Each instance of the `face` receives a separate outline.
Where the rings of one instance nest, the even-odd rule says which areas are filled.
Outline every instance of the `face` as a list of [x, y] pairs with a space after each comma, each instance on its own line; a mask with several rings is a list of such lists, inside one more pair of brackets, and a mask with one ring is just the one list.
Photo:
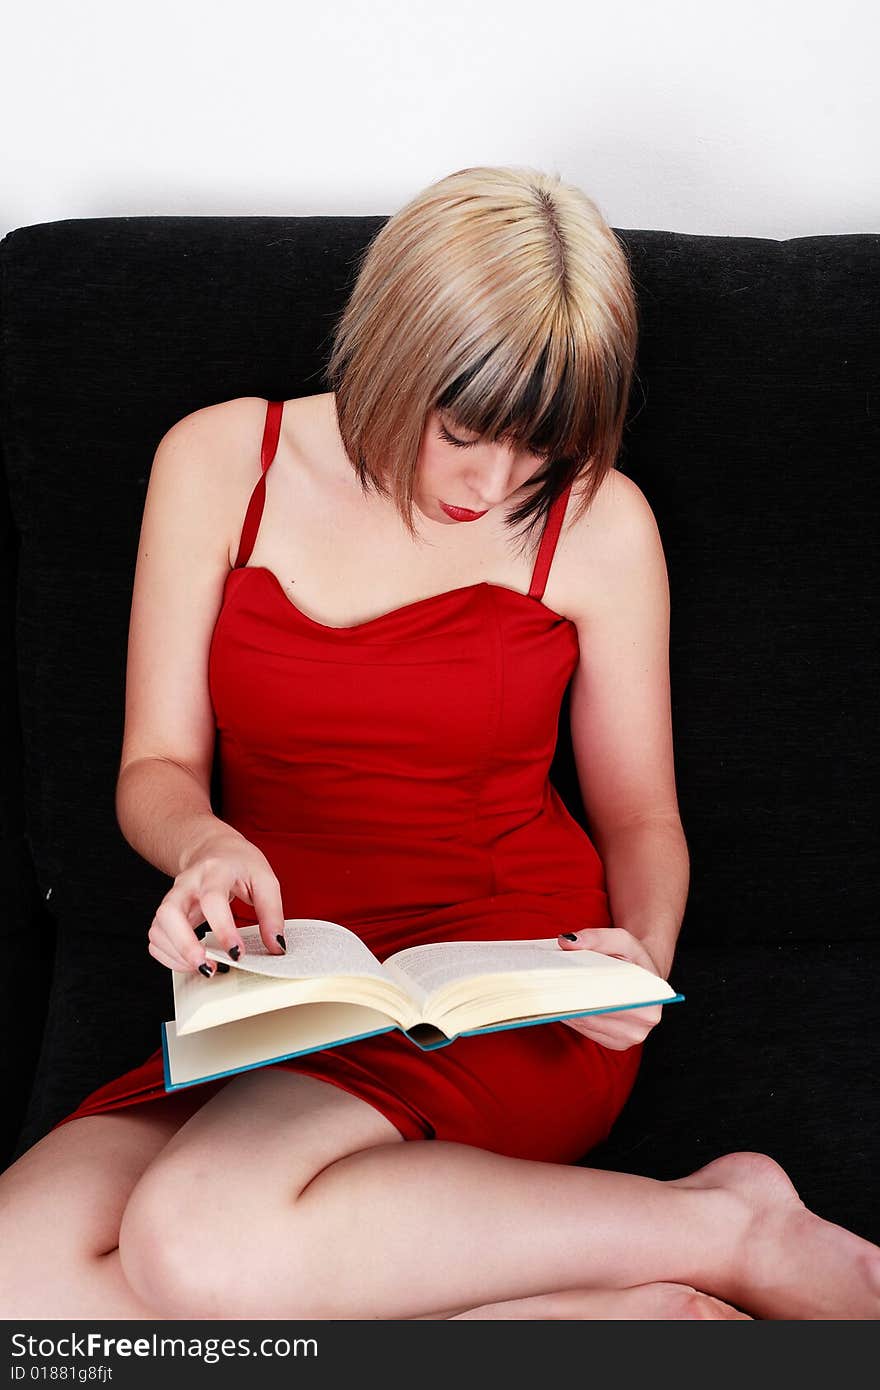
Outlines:
[[427, 417], [420, 447], [415, 484], [415, 501], [422, 513], [430, 519], [451, 526], [473, 521], [505, 503], [515, 505], [525, 497], [529, 485], [543, 479], [547, 469], [546, 460], [541, 456], [503, 443], [484, 440], [455, 424], [446, 411], [431, 410]]

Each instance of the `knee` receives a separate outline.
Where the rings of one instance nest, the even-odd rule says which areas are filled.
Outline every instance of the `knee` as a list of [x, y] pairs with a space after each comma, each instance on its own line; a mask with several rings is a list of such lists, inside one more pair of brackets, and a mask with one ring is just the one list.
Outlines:
[[[207, 1315], [202, 1308], [195, 1309], [204, 1272], [204, 1246], [193, 1236], [197, 1223], [192, 1212], [187, 1211], [182, 1187], [168, 1176], [150, 1173], [144, 1176], [132, 1191], [122, 1216], [118, 1241], [120, 1266], [127, 1282], [134, 1293], [163, 1318], [199, 1318]], [[202, 1222], [207, 1225], [214, 1215], [208, 1202], [201, 1200], [191, 1188], [188, 1201], [203, 1211]]]
[[[147, 1173], [132, 1193], [122, 1218], [119, 1235], [120, 1265], [131, 1290], [161, 1316], [176, 1319], [207, 1319], [265, 1317], [267, 1301], [278, 1302], [279, 1290], [264, 1288], [261, 1250], [267, 1240], [277, 1241], [281, 1233], [277, 1228], [270, 1232], [265, 1214], [258, 1220], [241, 1188], [235, 1206], [219, 1201], [200, 1173], [170, 1165]], [[285, 1293], [289, 1296], [290, 1316], [313, 1316], [306, 1293], [310, 1282], [301, 1272], [296, 1235], [296, 1223], [291, 1214], [284, 1227], [291, 1246], [287, 1264]]]

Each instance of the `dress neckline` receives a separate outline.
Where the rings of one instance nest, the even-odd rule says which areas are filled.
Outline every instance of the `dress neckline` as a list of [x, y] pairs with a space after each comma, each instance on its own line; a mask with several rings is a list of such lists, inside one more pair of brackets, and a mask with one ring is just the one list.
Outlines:
[[532, 610], [540, 609], [555, 622], [562, 622], [577, 630], [573, 620], [553, 610], [539, 598], [507, 586], [487, 581], [479, 581], [415, 600], [355, 624], [339, 626], [327, 624], [311, 617], [298, 607], [288, 595], [274, 571], [265, 566], [240, 565], [230, 569], [227, 576], [234, 574], [264, 574], [268, 579], [271, 587], [290, 611], [311, 627], [325, 633], [347, 633], [360, 632], [402, 615], [455, 596], [472, 594], [479, 590], [491, 591], [528, 604]]
[[276, 456], [285, 401], [268, 400], [261, 447], [261, 473], [251, 494], [241, 534], [235, 563], [229, 573], [249, 569], [269, 576], [271, 585], [291, 612], [316, 630], [326, 633], [358, 633], [394, 618], [459, 594], [466, 595], [479, 591], [511, 595], [517, 600], [538, 606], [557, 623], [565, 623], [577, 630], [572, 620], [549, 608], [543, 601], [549, 570], [567, 509], [572, 487], [571, 480], [554, 498], [545, 517], [529, 588], [526, 593], [489, 581], [479, 581], [404, 604], [357, 624], [334, 626], [309, 617], [290, 599], [276, 573], [268, 567], [246, 563], [253, 551], [264, 507], [266, 478], [270, 466]]

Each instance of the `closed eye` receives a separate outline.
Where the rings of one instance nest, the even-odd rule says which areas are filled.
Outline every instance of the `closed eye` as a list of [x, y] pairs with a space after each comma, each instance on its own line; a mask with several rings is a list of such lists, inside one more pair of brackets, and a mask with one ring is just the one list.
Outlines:
[[[441, 424], [440, 429], [440, 437], [457, 448], [465, 449], [473, 447], [480, 442], [479, 439], [471, 441], [463, 441], [454, 436]], [[537, 482], [545, 481], [550, 475], [551, 470], [546, 467], [543, 472], [530, 478], [520, 486], [525, 487], [531, 486]], [[534, 457], [539, 458], [546, 457], [536, 453]]]
[[449, 443], [459, 448], [468, 448], [472, 447], [479, 442], [479, 440], [469, 441], [463, 441], [453, 436], [446, 430], [445, 426], [440, 426], [440, 437]]

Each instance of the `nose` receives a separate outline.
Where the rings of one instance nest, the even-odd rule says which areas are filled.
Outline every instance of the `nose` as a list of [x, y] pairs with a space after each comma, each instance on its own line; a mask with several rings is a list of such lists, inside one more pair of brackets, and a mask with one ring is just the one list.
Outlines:
[[481, 463], [478, 482], [472, 490], [481, 500], [472, 509], [476, 511], [489, 509], [501, 502], [510, 492], [513, 485], [512, 473], [515, 466], [516, 456], [509, 448], [499, 446], [492, 457]]

